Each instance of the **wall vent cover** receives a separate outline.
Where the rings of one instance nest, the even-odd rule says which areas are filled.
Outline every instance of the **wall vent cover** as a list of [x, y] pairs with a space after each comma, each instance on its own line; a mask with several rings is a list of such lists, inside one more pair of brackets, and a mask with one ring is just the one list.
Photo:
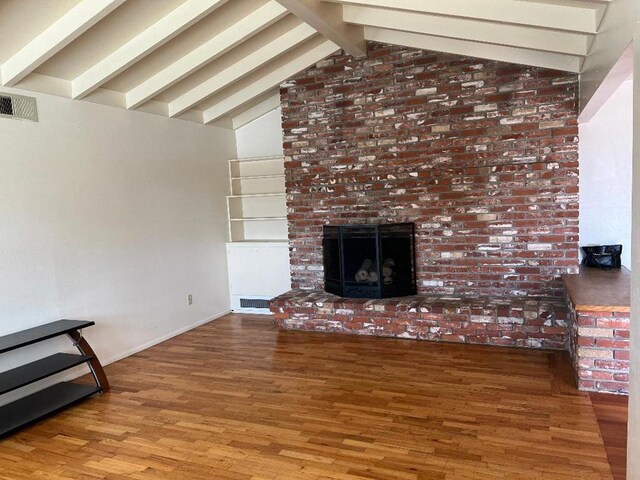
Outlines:
[[252, 299], [240, 298], [240, 308], [266, 309], [270, 308], [269, 307], [269, 300], [261, 299]]
[[4, 93], [0, 93], [0, 117], [9, 118], [22, 119], [37, 122], [38, 120], [38, 115], [36, 101], [35, 97], [30, 97], [19, 95]]

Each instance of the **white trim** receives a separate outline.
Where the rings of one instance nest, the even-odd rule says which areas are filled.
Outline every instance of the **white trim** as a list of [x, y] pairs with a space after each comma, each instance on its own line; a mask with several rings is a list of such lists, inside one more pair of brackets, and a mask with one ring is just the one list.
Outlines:
[[283, 192], [284, 193], [274, 193], [254, 194], [250, 194], [232, 195], [226, 197], [229, 199], [245, 198], [266, 197], [271, 197], [284, 196], [287, 194]]
[[[257, 162], [275, 160], [284, 160], [284, 156], [282, 155], [275, 155], [275, 156], [254, 157], [238, 158], [228, 160], [231, 162]], [[248, 178], [246, 177], [241, 177], [244, 178]]]
[[243, 240], [245, 241], [227, 242], [227, 246], [235, 248], [239, 247], [244, 248], [264, 247], [289, 248], [289, 240], [274, 240], [262, 241], [258, 240], [254, 241], [250, 240]]
[[242, 314], [261, 315], [267, 317], [271, 317], [274, 315], [273, 314], [270, 310], [266, 309], [258, 309], [242, 308], [239, 308], [232, 310], [232, 313], [238, 314]]

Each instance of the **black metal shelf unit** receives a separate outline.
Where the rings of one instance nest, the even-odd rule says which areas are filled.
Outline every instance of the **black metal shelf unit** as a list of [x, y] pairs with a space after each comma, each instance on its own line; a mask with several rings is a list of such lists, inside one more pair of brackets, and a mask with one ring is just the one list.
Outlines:
[[103, 369], [92, 349], [81, 334], [81, 329], [96, 325], [91, 321], [61, 320], [0, 337], [0, 354], [45, 341], [49, 339], [65, 335], [73, 341], [80, 354], [58, 353], [0, 373], [0, 396], [83, 364], [88, 364], [96, 385], [89, 385], [66, 382], [61, 382], [32, 394], [26, 396], [0, 407], [0, 439], [8, 436], [25, 427], [75, 404], [95, 394], [109, 390], [109, 385]]

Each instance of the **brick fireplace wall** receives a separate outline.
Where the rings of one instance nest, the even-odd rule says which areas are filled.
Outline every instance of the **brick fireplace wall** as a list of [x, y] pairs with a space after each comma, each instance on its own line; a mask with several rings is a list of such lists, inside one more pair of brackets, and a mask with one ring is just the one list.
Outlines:
[[373, 43], [366, 58], [357, 59], [338, 53], [297, 76], [281, 87], [292, 277], [293, 289], [323, 289], [321, 237], [323, 224], [416, 222], [418, 292], [436, 294], [517, 295], [563, 297], [560, 274], [578, 271], [578, 180], [577, 75], [557, 71]]

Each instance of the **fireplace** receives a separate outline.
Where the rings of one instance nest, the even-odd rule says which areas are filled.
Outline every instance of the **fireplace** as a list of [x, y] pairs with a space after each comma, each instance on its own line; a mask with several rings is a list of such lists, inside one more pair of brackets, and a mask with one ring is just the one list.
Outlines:
[[323, 252], [325, 291], [345, 297], [374, 299], [412, 295], [416, 295], [416, 286], [414, 242], [414, 223], [402, 223], [398, 224], [362, 225], [323, 226]]

